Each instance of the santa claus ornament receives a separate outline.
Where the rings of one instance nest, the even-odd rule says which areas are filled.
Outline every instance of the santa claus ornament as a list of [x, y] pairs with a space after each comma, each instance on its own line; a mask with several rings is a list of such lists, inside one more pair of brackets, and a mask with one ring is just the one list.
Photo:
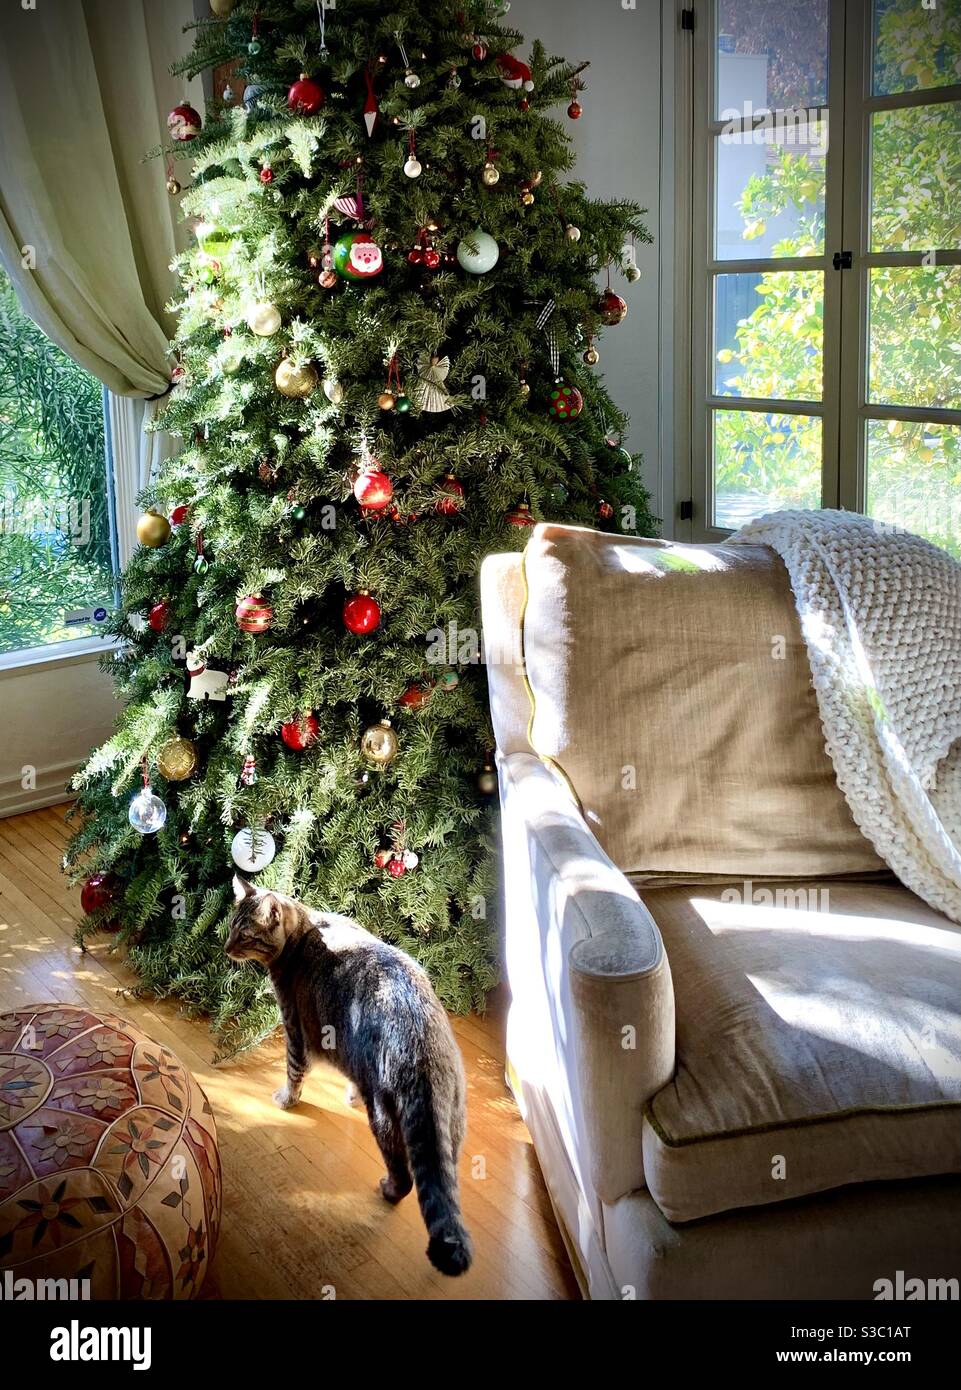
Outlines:
[[168, 130], [171, 140], [178, 142], [184, 142], [192, 140], [200, 134], [202, 126], [202, 119], [198, 112], [189, 104], [183, 103], [174, 108], [168, 115], [167, 124]]
[[379, 275], [383, 269], [383, 255], [381, 249], [367, 232], [357, 231], [343, 235], [335, 244], [333, 252], [334, 267], [342, 278], [353, 281], [367, 281]]
[[513, 90], [533, 91], [534, 85], [530, 68], [524, 63], [511, 54], [502, 54], [495, 60], [499, 75], [504, 85]]

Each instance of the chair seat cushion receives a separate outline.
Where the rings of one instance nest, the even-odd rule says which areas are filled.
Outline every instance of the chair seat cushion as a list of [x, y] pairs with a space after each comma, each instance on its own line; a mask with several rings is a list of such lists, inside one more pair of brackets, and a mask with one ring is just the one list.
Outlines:
[[961, 929], [896, 883], [822, 881], [641, 889], [662, 934], [673, 974], [677, 1010], [676, 1076], [647, 1105], [643, 1134], [644, 1172], [649, 1190], [668, 1220], [684, 1222], [726, 1210], [771, 1203], [861, 1182], [919, 1177], [961, 1171]]

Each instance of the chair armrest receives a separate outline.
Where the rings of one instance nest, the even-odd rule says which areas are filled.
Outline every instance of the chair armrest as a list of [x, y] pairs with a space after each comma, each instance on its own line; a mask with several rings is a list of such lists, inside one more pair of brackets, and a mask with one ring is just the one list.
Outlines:
[[[561, 1066], [574, 1066], [579, 1098], [577, 1123], [583, 1131], [594, 1189], [606, 1203], [644, 1186], [642, 1147], [643, 1106], [672, 1077], [675, 1063], [674, 996], [669, 963], [657, 925], [632, 887], [600, 847], [562, 777], [531, 754], [498, 755], [504, 810], [508, 951], [510, 970], [512, 931], [525, 930], [534, 912], [545, 971], [551, 958], [561, 962], [565, 979], [548, 979], [547, 988], [554, 991], [554, 1043]], [[526, 867], [526, 882], [517, 881]]]

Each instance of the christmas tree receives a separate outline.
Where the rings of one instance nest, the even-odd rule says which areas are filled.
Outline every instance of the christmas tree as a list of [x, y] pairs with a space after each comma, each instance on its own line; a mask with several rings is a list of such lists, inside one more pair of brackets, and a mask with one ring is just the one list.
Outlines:
[[585, 72], [533, 45], [528, 63], [517, 56], [524, 39], [505, 24], [507, 5], [468, 0], [341, 0], [330, 8], [310, 0], [215, 0], [178, 72], [231, 74], [204, 120], [187, 105], [171, 113], [166, 177], [196, 235], [176, 266], [182, 284], [170, 395], [160, 423], [183, 443], [148, 495], [114, 628], [125, 644], [109, 665], [126, 705], [114, 734], [76, 777], [82, 820], [67, 859], [84, 882], [85, 932], [117, 930], [146, 989], [210, 1013], [226, 1048], [248, 1046], [277, 1022], [263, 975], [232, 968], [222, 952], [235, 866], [278, 890], [350, 915], [420, 960], [449, 1008], [479, 1007], [497, 975], [493, 750], [479, 632], [478, 569], [485, 554], [522, 547], [536, 518], [649, 535], [654, 529], [637, 462], [620, 443], [627, 424], [596, 373], [598, 335], [628, 311], [610, 277], [638, 278], [633, 244], [650, 239], [633, 202], [593, 202], [571, 173], [569, 120], [581, 117]]

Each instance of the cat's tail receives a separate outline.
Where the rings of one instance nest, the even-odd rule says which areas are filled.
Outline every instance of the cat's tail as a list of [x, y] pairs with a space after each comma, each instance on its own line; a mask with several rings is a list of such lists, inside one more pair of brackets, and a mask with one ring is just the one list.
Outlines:
[[407, 1102], [400, 1119], [423, 1218], [429, 1234], [427, 1257], [441, 1273], [450, 1276], [461, 1275], [471, 1266], [472, 1254], [470, 1238], [462, 1222], [458, 1196], [455, 1157], [447, 1126], [438, 1126], [430, 1087], [422, 1084]]

